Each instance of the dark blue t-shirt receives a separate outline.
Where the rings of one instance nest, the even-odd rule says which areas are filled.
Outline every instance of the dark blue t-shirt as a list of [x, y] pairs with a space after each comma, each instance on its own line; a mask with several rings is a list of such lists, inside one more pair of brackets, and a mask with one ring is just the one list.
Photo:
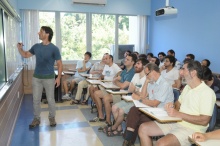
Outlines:
[[[120, 75], [121, 77], [121, 78], [120, 82], [123, 83], [126, 81], [131, 82], [132, 79], [135, 73], [135, 70], [133, 66], [128, 72], [126, 68], [125, 68]], [[129, 88], [124, 89], [126, 90]]]
[[34, 45], [33, 45], [31, 49], [28, 51], [32, 54], [36, 56], [36, 64], [34, 74], [37, 75], [49, 75], [54, 74], [54, 64], [56, 60], [61, 60], [61, 57], [59, 49], [55, 45], [51, 43], [47, 45], [43, 45], [42, 43], [38, 43]]

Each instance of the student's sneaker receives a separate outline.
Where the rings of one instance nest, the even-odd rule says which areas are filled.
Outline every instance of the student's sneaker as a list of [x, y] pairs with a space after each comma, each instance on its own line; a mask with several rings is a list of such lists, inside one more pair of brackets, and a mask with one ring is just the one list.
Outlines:
[[62, 99], [65, 100], [71, 100], [70, 96], [68, 95], [70, 94], [67, 94], [63, 95]]
[[56, 126], [56, 122], [54, 117], [50, 118], [49, 119], [50, 125], [51, 127], [55, 127]]
[[34, 127], [39, 126], [40, 122], [40, 120], [36, 118], [34, 118], [32, 122], [29, 126], [29, 128], [36, 128]]

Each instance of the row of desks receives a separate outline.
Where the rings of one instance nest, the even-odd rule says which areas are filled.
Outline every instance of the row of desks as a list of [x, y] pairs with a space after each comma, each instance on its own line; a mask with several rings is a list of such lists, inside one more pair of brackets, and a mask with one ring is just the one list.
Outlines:
[[[86, 74], [80, 74], [83, 76], [88, 78], [87, 81], [90, 84], [96, 85], [100, 85], [107, 89], [106, 91], [111, 94], [119, 94], [124, 95], [128, 94], [128, 91], [126, 90], [113, 91], [112, 89], [119, 89], [121, 88], [115, 85], [111, 82], [109, 81], [99, 80], [95, 80], [90, 76], [92, 75]], [[159, 122], [163, 123], [172, 122], [177, 122], [183, 120], [180, 118], [165, 116], [158, 116], [153, 113], [153, 112], [146, 110], [146, 108], [139, 108], [142, 112], [153, 118]], [[192, 140], [190, 134], [189, 139], [189, 140], [193, 141], [196, 145], [203, 146], [215, 146], [220, 145], [220, 140], [209, 140], [205, 142], [197, 142]], [[74, 75], [74, 72], [72, 71], [64, 71], [63, 73], [65, 74]], [[220, 107], [220, 101], [216, 101], [217, 106]], [[133, 101], [132, 99], [129, 101]], [[59, 92], [59, 93], [63, 94], [60, 92]], [[56, 99], [56, 96], [55, 97]]]

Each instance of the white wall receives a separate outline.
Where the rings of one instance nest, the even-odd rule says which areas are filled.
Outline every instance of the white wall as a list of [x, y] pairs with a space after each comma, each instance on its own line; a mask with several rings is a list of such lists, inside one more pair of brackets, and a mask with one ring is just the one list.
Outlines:
[[17, 0], [18, 2], [18, 8], [20, 9], [24, 9], [43, 10], [54, 11], [58, 11], [85, 12], [91, 12], [102, 13], [117, 14], [121, 14], [150, 15], [151, 10], [150, 9], [151, 4], [151, 0], [107, 0], [107, 5], [103, 7], [103, 6], [83, 5], [81, 5], [73, 4], [72, 0]]

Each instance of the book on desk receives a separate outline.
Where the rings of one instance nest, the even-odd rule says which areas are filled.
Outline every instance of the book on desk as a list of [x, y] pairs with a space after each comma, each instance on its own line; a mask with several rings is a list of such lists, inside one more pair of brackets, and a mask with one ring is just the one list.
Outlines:
[[123, 99], [128, 102], [133, 102], [132, 96], [127, 95], [123, 95], [122, 98]]
[[121, 90], [117, 91], [109, 90], [105, 90], [109, 93], [115, 95], [119, 95], [128, 94], [129, 93], [128, 90]]
[[96, 85], [98, 85], [102, 83], [100, 80], [95, 80], [87, 79], [85, 80], [91, 84]]
[[147, 107], [149, 108], [139, 108], [139, 110], [151, 117], [158, 121], [159, 122], [163, 123], [174, 122], [179, 122], [183, 120], [181, 118], [173, 117], [168, 116], [165, 110], [161, 108], [157, 108], [149, 107], [151, 108]]

